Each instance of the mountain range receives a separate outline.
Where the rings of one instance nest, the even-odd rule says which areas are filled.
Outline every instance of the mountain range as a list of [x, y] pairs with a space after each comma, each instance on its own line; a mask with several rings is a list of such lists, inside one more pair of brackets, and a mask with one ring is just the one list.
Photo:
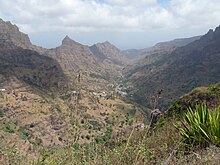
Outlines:
[[[144, 119], [141, 108], [125, 100], [115, 91], [116, 81], [121, 75], [121, 71], [128, 61], [118, 48], [107, 41], [103, 43], [99, 43], [89, 46], [78, 43], [67, 36], [62, 40], [62, 44], [56, 48], [50, 49], [43, 48], [32, 44], [28, 36], [20, 31], [16, 25], [0, 20], [0, 140], [1, 138], [0, 146], [10, 145], [12, 141], [18, 146], [19, 150], [33, 156], [41, 146], [66, 146], [72, 143], [82, 144], [97, 141], [97, 143], [107, 141], [114, 133], [114, 136], [128, 130], [139, 122], [143, 123]], [[2, 159], [0, 155], [0, 165]]]
[[196, 40], [200, 39], [201, 36], [194, 36], [196, 37], [185, 38], [175, 39], [170, 41], [164, 42], [162, 42], [158, 43], [151, 47], [143, 49], [132, 49], [124, 50], [123, 52], [126, 56], [128, 58], [135, 62], [136, 61], [140, 60], [140, 59], [150, 55], [154, 55], [159, 54], [165, 52], [171, 52], [175, 49], [179, 47], [185, 46], [190, 43]]
[[[78, 74], [83, 74], [86, 79], [92, 79], [96, 78], [101, 79], [107, 81], [114, 78], [119, 76], [120, 71], [128, 62], [127, 58], [122, 54], [120, 50], [113, 45], [107, 41], [103, 43], [98, 43], [91, 46], [83, 45], [73, 40], [67, 36], [63, 39], [62, 44], [56, 48], [50, 49], [43, 48], [32, 44], [28, 36], [20, 31], [16, 25], [13, 25], [9, 22], [5, 22], [0, 18], [0, 29], [1, 57], [2, 63], [1, 67], [5, 68], [0, 71], [8, 74], [9, 75], [15, 74], [18, 78], [33, 85], [34, 84], [37, 86], [52, 87], [51, 83], [46, 84], [45, 82], [41, 84], [36, 81], [43, 81], [47, 79], [42, 75], [49, 75], [53, 77], [48, 80], [59, 82], [60, 78], [65, 82], [66, 77], [75, 79]], [[9, 61], [7, 67], [5, 61]], [[32, 69], [27, 72], [25, 71], [28, 69]], [[16, 64], [16, 67], [12, 66]], [[9, 74], [9, 70], [12, 72]], [[63, 74], [65, 71], [65, 76]], [[42, 77], [38, 77], [41, 75]], [[56, 69], [49, 69], [54, 68]]]
[[[159, 90], [163, 89], [163, 98], [159, 101], [159, 108], [166, 107], [175, 99], [197, 86], [203, 85], [207, 85], [219, 82], [219, 50], [218, 46], [219, 42], [219, 27], [214, 30], [210, 30], [206, 35], [180, 39], [176, 39], [171, 41], [159, 43], [152, 47], [139, 50], [130, 50], [122, 51], [107, 41], [103, 43], [99, 43], [89, 46], [78, 43], [67, 36], [62, 40], [62, 44], [56, 48], [50, 49], [43, 48], [32, 44], [28, 36], [20, 31], [16, 25], [13, 25], [9, 22], [4, 22], [1, 18], [0, 22], [1, 66], [1, 75], [13, 75], [24, 82], [39, 88], [46, 88], [62, 86], [70, 81], [74, 83], [78, 74], [84, 77], [84, 86], [91, 86], [90, 81], [97, 81], [115, 82], [120, 77], [123, 69], [123, 81], [129, 94], [130, 99], [140, 104], [150, 106], [151, 97]], [[48, 82], [45, 81], [47, 76], [51, 76]]]
[[[189, 38], [177, 39], [171, 41], [159, 43], [152, 47], [139, 50], [133, 49], [122, 51], [108, 41], [89, 46], [76, 42], [68, 36], [64, 37], [61, 44], [55, 48], [49, 49], [33, 45], [27, 35], [19, 31], [17, 26], [0, 19], [0, 149], [0, 164], [24, 164], [28, 162], [46, 164], [61, 162], [60, 164], [79, 164], [83, 162], [90, 164], [94, 159], [94, 164], [115, 164], [140, 164], [144, 161], [150, 164], [157, 164], [174, 158], [173, 162], [184, 156], [190, 154], [174, 153], [177, 149], [174, 144], [182, 142], [173, 122], [181, 124], [178, 119], [165, 120], [171, 116], [181, 116], [189, 106], [193, 107], [206, 101], [208, 106], [213, 109], [219, 105], [220, 93], [220, 26], [204, 35]], [[161, 113], [158, 109], [165, 112], [156, 128], [152, 129], [151, 121], [153, 112]], [[215, 84], [208, 87], [197, 87], [210, 85]]]
[[158, 107], [164, 110], [169, 106], [172, 101], [196, 87], [204, 85], [206, 86], [220, 81], [220, 73], [219, 75], [220, 67], [220, 27], [218, 27], [214, 30], [209, 30], [209, 32], [198, 39], [186, 45], [175, 49], [171, 51], [161, 51], [155, 54], [149, 55], [132, 66], [127, 68], [124, 73], [125, 77], [123, 82], [127, 84], [127, 91], [132, 95], [132, 99], [143, 105], [150, 107], [151, 105], [150, 103], [153, 96], [157, 94], [157, 90], [158, 91], [162, 90], [161, 99], [157, 102], [159, 103]]

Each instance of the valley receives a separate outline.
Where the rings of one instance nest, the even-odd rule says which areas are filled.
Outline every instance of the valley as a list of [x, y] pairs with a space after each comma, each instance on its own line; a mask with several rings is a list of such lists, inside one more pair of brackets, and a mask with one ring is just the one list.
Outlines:
[[[27, 35], [19, 31], [17, 26], [0, 19], [0, 149], [0, 164], [15, 164], [15, 162], [31, 164], [79, 164], [83, 162], [94, 164], [103, 164], [104, 161], [108, 161], [112, 164], [142, 164], [147, 162], [151, 164], [157, 164], [166, 158], [166, 154], [174, 150], [180, 137], [178, 132], [172, 124], [182, 124], [175, 118], [186, 111], [187, 107], [191, 106], [195, 108], [197, 104], [201, 104], [206, 101], [209, 108], [214, 109], [220, 105], [219, 98], [219, 87], [220, 77], [220, 57], [220, 26], [204, 35], [159, 43], [152, 47], [139, 50], [128, 50], [122, 51], [108, 41], [90, 46], [79, 43], [67, 36], [63, 38], [61, 45], [54, 48], [48, 49], [33, 45]], [[156, 117], [159, 122], [153, 120], [154, 111], [161, 113]], [[177, 153], [176, 158], [183, 155]]]
[[[1, 27], [0, 35], [4, 36], [1, 40], [0, 56], [1, 68], [0, 74], [1, 78], [0, 84], [2, 91], [0, 94], [0, 130], [1, 144], [2, 148], [9, 145], [22, 155], [27, 155], [33, 159], [39, 156], [38, 150], [44, 147], [61, 146], [68, 146], [76, 144], [103, 143], [107, 141], [112, 137], [119, 139], [124, 137], [130, 132], [133, 127], [146, 124], [148, 119], [139, 106], [127, 101], [120, 95], [119, 91], [115, 90], [122, 69], [128, 61], [123, 56], [119, 49], [107, 42], [94, 45], [90, 47], [76, 42], [71, 39], [67, 36], [63, 39], [61, 46], [53, 49], [45, 49], [31, 44], [28, 36], [21, 33], [15, 25], [1, 20]], [[20, 35], [25, 42], [20, 42]]]

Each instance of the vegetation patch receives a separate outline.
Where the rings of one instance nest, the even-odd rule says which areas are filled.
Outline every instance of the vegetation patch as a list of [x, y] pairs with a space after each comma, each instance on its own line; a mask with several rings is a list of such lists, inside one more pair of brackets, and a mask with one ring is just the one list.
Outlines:
[[8, 122], [8, 123], [3, 124], [3, 130], [8, 133], [15, 133], [17, 130], [17, 125], [16, 124], [12, 122]]
[[185, 143], [192, 145], [208, 146], [212, 144], [213, 145], [220, 146], [220, 107], [219, 107], [214, 111], [210, 111], [207, 106], [208, 105], [203, 104], [196, 107], [195, 111], [191, 108], [188, 108], [188, 112], [184, 115], [184, 118], [182, 123], [183, 127], [177, 127], [177, 128], [180, 132], [183, 138]]

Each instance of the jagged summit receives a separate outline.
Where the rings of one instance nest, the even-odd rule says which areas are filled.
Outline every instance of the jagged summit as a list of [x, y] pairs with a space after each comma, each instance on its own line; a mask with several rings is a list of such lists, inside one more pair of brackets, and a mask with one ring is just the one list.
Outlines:
[[66, 35], [64, 39], [62, 41], [62, 45], [66, 45], [70, 46], [75, 45], [81, 45], [81, 44], [77, 42], [72, 39], [67, 35]]
[[216, 30], [211, 29], [203, 36], [202, 36], [201, 40], [202, 38], [202, 42], [206, 43], [207, 42], [214, 39], [217, 40], [215, 39], [219, 40], [220, 36], [220, 26], [219, 26], [214, 29]]
[[120, 65], [124, 64], [128, 62], [126, 58], [124, 56], [120, 50], [121, 49], [119, 49], [108, 41], [106, 41], [102, 43], [98, 43], [91, 46], [90, 49], [97, 58], [101, 61], [106, 60], [106, 59], [110, 60], [114, 63]]
[[108, 41], [104, 41], [106, 42], [97, 43], [92, 46], [103, 47], [109, 47], [110, 48], [111, 47], [113, 49], [118, 49], [116, 50], [120, 51], [117, 47]]
[[0, 39], [6, 41], [12, 42], [16, 45], [18, 46], [22, 46], [24, 47], [28, 45], [31, 45], [30, 39], [29, 39], [28, 35], [25, 34], [19, 31], [19, 28], [15, 25], [14, 25], [10, 22], [9, 21], [5, 22], [4, 20], [0, 19]]
[[100, 44], [109, 45], [113, 46], [112, 43], [108, 42], [110, 41], [106, 41]]
[[216, 26], [214, 33], [215, 37], [218, 37], [219, 39], [220, 33], [220, 24], [217, 28]]

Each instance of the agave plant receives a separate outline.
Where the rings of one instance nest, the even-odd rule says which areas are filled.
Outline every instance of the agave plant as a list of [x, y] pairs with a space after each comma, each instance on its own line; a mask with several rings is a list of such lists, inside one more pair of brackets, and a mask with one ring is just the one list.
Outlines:
[[188, 111], [184, 116], [182, 123], [182, 127], [175, 126], [180, 132], [186, 143], [196, 145], [198, 145], [196, 144], [208, 146], [206, 145], [213, 144], [219, 146], [220, 146], [220, 107], [215, 110], [217, 111], [209, 111], [209, 110], [206, 104], [201, 104], [203, 105], [197, 105], [195, 110], [191, 109], [193, 108], [188, 108]]
[[210, 115], [210, 125], [211, 125], [210, 130], [211, 138], [213, 139], [211, 139], [213, 143], [214, 143], [218, 146], [220, 146], [220, 107], [218, 107], [218, 109]]

